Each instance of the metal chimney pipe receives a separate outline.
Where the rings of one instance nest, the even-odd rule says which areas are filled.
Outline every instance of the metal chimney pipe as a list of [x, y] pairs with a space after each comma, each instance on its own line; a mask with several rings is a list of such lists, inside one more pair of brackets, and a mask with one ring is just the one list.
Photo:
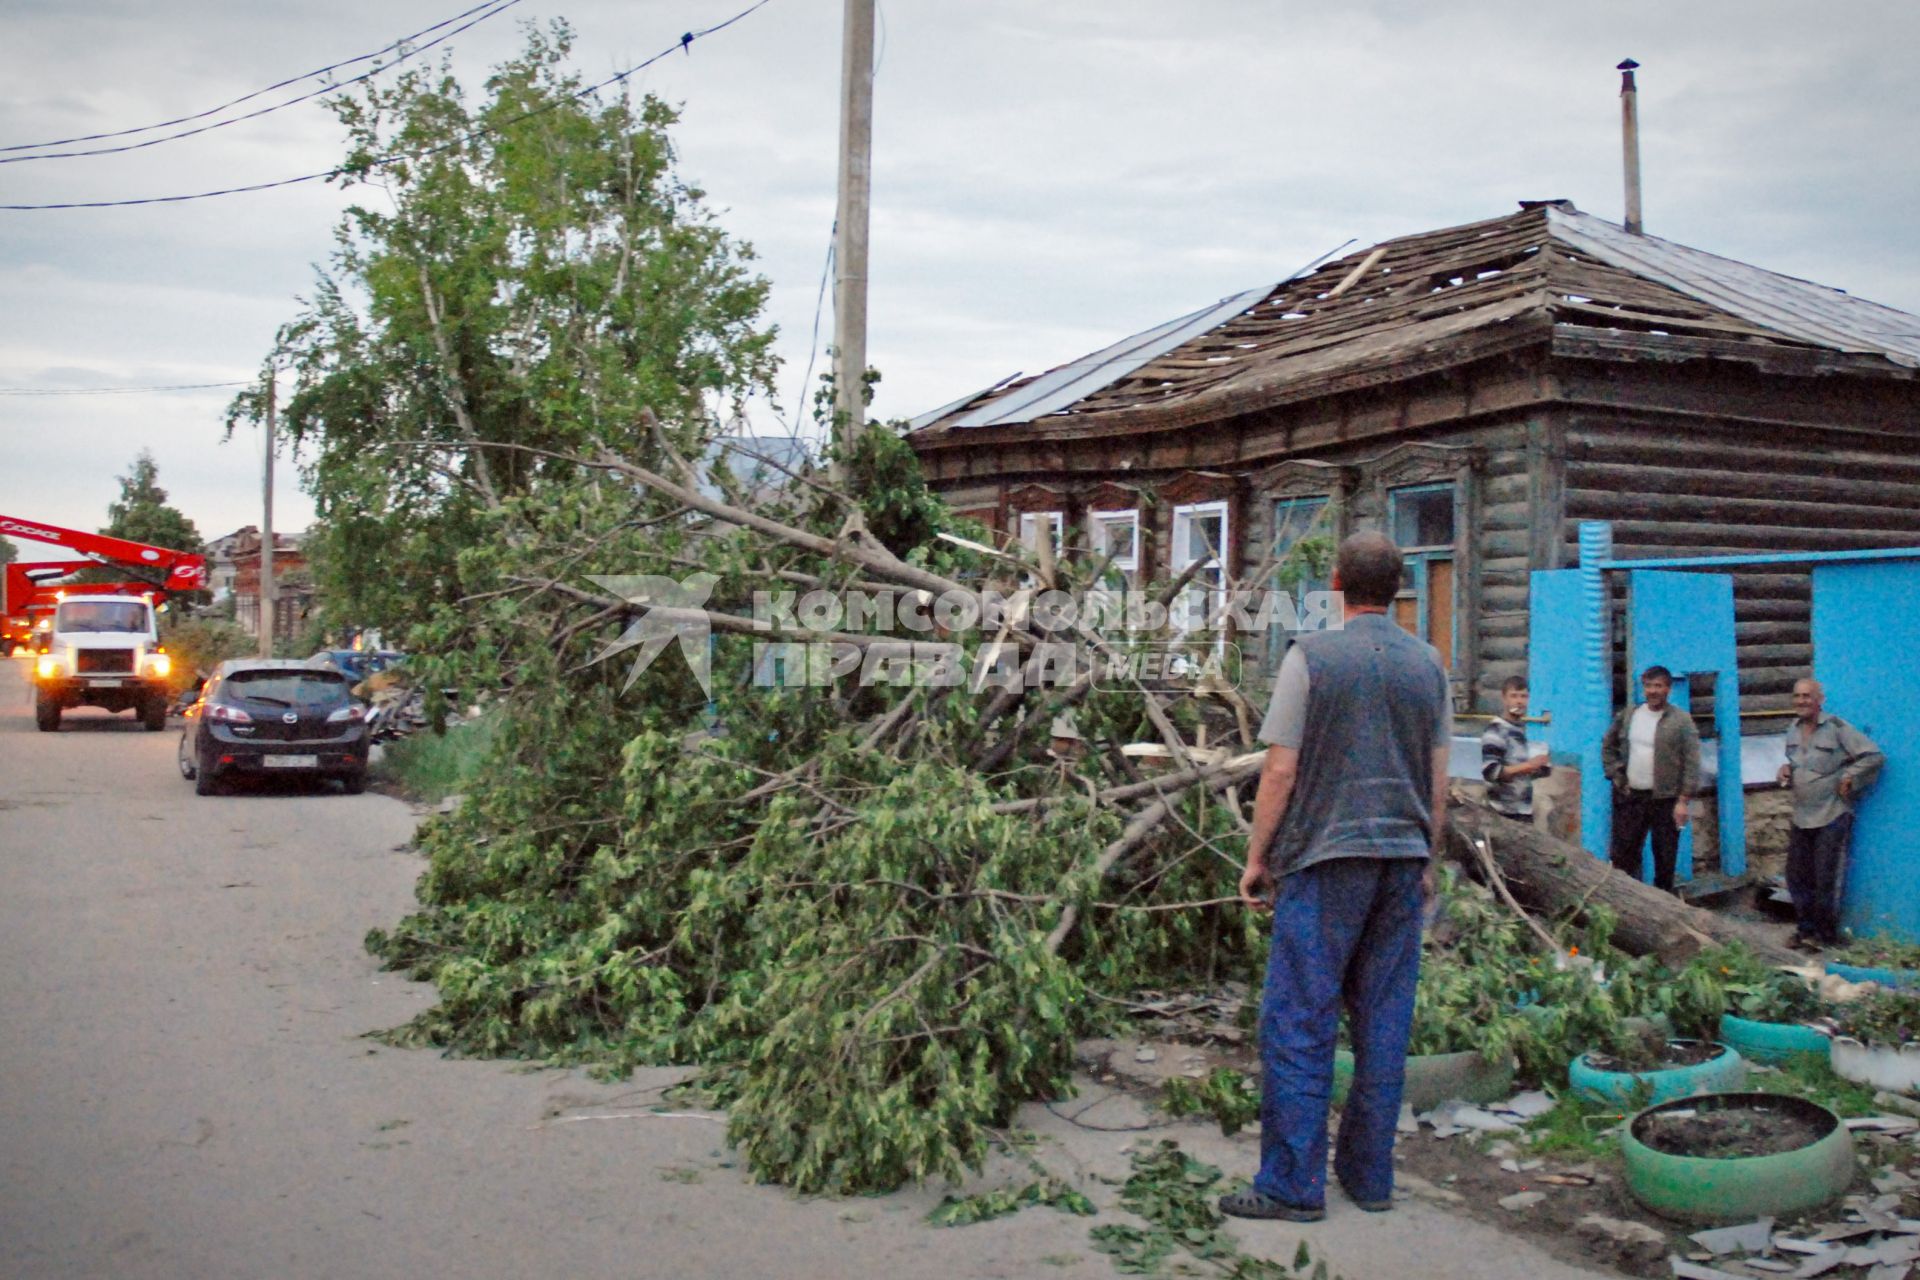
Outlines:
[[1625, 193], [1624, 229], [1631, 234], [1643, 234], [1637, 107], [1637, 90], [1634, 73], [1639, 64], [1630, 58], [1619, 63], [1617, 69], [1622, 73], [1621, 90]]

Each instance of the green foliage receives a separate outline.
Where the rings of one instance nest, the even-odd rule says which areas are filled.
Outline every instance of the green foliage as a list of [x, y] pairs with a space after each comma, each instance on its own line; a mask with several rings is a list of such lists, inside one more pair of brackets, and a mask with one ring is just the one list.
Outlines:
[[1827, 1011], [1812, 985], [1803, 977], [1764, 962], [1745, 946], [1734, 944], [1703, 953], [1702, 962], [1711, 969], [1718, 969], [1718, 984], [1725, 992], [1727, 1011], [1741, 1018], [1772, 1023], [1799, 1023], [1820, 1017]]
[[1198, 1114], [1210, 1115], [1216, 1120], [1224, 1136], [1231, 1136], [1258, 1119], [1260, 1104], [1259, 1084], [1243, 1073], [1229, 1068], [1218, 1068], [1200, 1083], [1176, 1078], [1168, 1081], [1163, 1092], [1162, 1106], [1168, 1115], [1176, 1117]]
[[450, 726], [445, 733], [422, 732], [388, 743], [376, 771], [397, 783], [409, 797], [424, 803], [436, 803], [450, 795], [464, 793], [477, 775], [489, 749], [495, 720], [491, 716]]
[[1885, 1109], [1875, 1103], [1875, 1087], [1844, 1079], [1833, 1072], [1829, 1062], [1821, 1058], [1803, 1055], [1779, 1066], [1771, 1072], [1759, 1073], [1752, 1077], [1749, 1087], [1758, 1091], [1785, 1094], [1804, 1098], [1829, 1109], [1844, 1118], [1884, 1114]]
[[1439, 872], [1442, 922], [1429, 938], [1420, 972], [1409, 1053], [1426, 1054], [1478, 1051], [1491, 1063], [1514, 1057], [1531, 1044], [1537, 1030], [1533, 1019], [1519, 1010], [1529, 983], [1537, 983], [1540, 964], [1537, 945], [1519, 922], [1486, 892], [1468, 889], [1448, 867]]
[[1578, 1160], [1615, 1155], [1618, 1150], [1618, 1139], [1613, 1130], [1625, 1116], [1616, 1103], [1598, 1103], [1574, 1094], [1556, 1092], [1554, 1108], [1528, 1122], [1526, 1129], [1529, 1152], [1541, 1156], [1557, 1156]]
[[162, 615], [161, 639], [173, 662], [169, 686], [176, 693], [191, 686], [196, 679], [208, 677], [222, 661], [257, 653], [258, 641], [235, 624], [221, 619], [184, 616], [172, 609]]
[[108, 507], [109, 523], [100, 531], [107, 535], [178, 551], [200, 552], [203, 540], [193, 521], [167, 503], [167, 492], [157, 483], [157, 465], [150, 451], [142, 450], [137, 456], [128, 474], [119, 478], [120, 496]]
[[[320, 514], [315, 546], [320, 588], [335, 616], [402, 636], [469, 592], [465, 551], [516, 536], [515, 501], [543, 501], [582, 480], [574, 463], [497, 445], [658, 461], [669, 443], [693, 457], [728, 404], [770, 386], [772, 332], [758, 326], [768, 286], [747, 270], [751, 249], [728, 238], [679, 171], [669, 133], [677, 114], [660, 99], [590, 96], [565, 64], [572, 36], [557, 23], [492, 73], [479, 103], [444, 69], [408, 69], [331, 102], [348, 138], [341, 183], [372, 183], [371, 158], [405, 151], [419, 158], [380, 168], [373, 200], [349, 207], [336, 234], [337, 249], [299, 316], [282, 328], [271, 361], [295, 375], [282, 420]], [[263, 392], [250, 390], [232, 402], [228, 425], [264, 417]]]
[[[1131, 1159], [1133, 1173], [1123, 1185], [1120, 1206], [1146, 1220], [1146, 1227], [1107, 1223], [1089, 1232], [1096, 1249], [1110, 1257], [1118, 1273], [1134, 1275], [1161, 1275], [1176, 1252], [1208, 1266], [1211, 1272], [1236, 1280], [1328, 1280], [1325, 1261], [1315, 1263], [1304, 1241], [1299, 1244], [1290, 1266], [1242, 1253], [1215, 1204], [1222, 1182], [1221, 1170], [1188, 1157], [1174, 1141], [1162, 1141], [1135, 1151]], [[1186, 1274], [1186, 1265], [1174, 1263], [1175, 1269]]]
[[18, 548], [13, 542], [4, 537], [0, 537], [0, 567], [14, 562], [18, 557]]
[[1098, 1212], [1086, 1196], [1057, 1178], [1045, 1177], [1018, 1187], [1009, 1187], [965, 1197], [946, 1196], [927, 1217], [933, 1226], [946, 1227], [970, 1225], [1009, 1215], [1029, 1206], [1046, 1205], [1065, 1213], [1092, 1217]]
[[1878, 933], [1867, 937], [1851, 940], [1846, 946], [1831, 953], [1829, 958], [1853, 966], [1920, 971], [1920, 943], [1909, 942], [1888, 933]]
[[1869, 1045], [1897, 1046], [1920, 1040], [1920, 992], [1901, 990], [1883, 990], [1837, 1007], [1834, 1016], [1839, 1034], [1851, 1036]]

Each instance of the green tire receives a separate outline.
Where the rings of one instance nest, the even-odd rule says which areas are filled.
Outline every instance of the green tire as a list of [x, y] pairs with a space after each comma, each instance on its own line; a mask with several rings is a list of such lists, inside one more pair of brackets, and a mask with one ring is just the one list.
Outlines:
[[1584, 1053], [1571, 1061], [1569, 1069], [1569, 1083], [1574, 1092], [1593, 1101], [1626, 1105], [1635, 1102], [1643, 1085], [1650, 1105], [1697, 1094], [1733, 1091], [1742, 1088], [1746, 1081], [1746, 1063], [1736, 1051], [1723, 1045], [1716, 1056], [1698, 1064], [1639, 1072], [1616, 1072], [1593, 1067]]
[[1719, 1028], [1719, 1039], [1749, 1061], [1778, 1065], [1804, 1056], [1829, 1061], [1831, 1054], [1831, 1039], [1810, 1027], [1745, 1019], [1728, 1014], [1722, 1016]]
[[[1477, 1052], [1411, 1055], [1407, 1061], [1403, 1101], [1422, 1113], [1454, 1098], [1481, 1105], [1502, 1100], [1512, 1094], [1516, 1066], [1512, 1060], [1490, 1064]], [[1336, 1105], [1343, 1104], [1350, 1089], [1354, 1068], [1352, 1052], [1340, 1048], [1335, 1055], [1333, 1100]]]
[[[1758, 1093], [1723, 1093], [1676, 1100], [1639, 1112], [1621, 1132], [1627, 1186], [1638, 1202], [1662, 1216], [1683, 1222], [1704, 1224], [1749, 1221], [1761, 1216], [1788, 1217], [1839, 1199], [1847, 1191], [1857, 1171], [1850, 1133], [1833, 1112], [1798, 1097]], [[1647, 1118], [1668, 1109], [1746, 1107], [1795, 1108], [1825, 1128], [1823, 1136], [1807, 1147], [1765, 1156], [1714, 1158], [1673, 1155], [1650, 1148], [1639, 1137]]]

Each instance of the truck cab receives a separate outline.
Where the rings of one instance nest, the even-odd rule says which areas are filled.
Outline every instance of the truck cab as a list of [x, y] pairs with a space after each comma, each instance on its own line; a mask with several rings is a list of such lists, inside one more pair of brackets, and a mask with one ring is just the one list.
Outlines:
[[165, 729], [171, 660], [160, 643], [155, 609], [149, 600], [140, 596], [71, 594], [58, 601], [34, 668], [37, 726], [43, 732], [57, 732], [65, 708], [93, 705], [114, 712], [131, 709], [149, 732]]

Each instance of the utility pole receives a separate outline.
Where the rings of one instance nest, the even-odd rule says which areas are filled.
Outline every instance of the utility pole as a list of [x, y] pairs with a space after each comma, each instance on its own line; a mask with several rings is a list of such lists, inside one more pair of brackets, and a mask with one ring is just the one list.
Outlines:
[[259, 655], [271, 659], [274, 655], [275, 588], [274, 579], [274, 539], [272, 513], [276, 418], [276, 390], [277, 370], [270, 365], [266, 373], [263, 484], [263, 503], [259, 592]]
[[[836, 236], [835, 319], [834, 350], [836, 441], [842, 453], [850, 449], [865, 424], [864, 375], [867, 367], [866, 346], [875, 0], [845, 0], [843, 26], [843, 71]], [[843, 478], [844, 467], [835, 465], [834, 478]]]

